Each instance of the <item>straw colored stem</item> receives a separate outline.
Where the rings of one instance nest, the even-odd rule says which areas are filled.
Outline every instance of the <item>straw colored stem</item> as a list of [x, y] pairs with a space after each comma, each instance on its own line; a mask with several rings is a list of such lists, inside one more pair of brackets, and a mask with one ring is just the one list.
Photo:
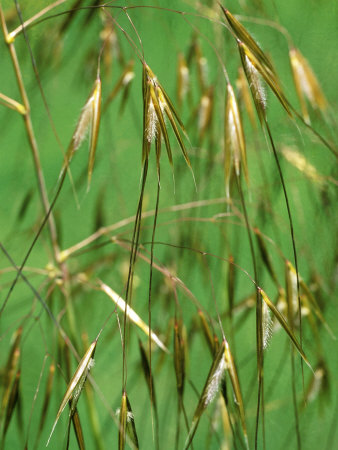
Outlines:
[[57, 241], [57, 232], [52, 212], [49, 211], [50, 207], [44, 178], [41, 166], [38, 147], [34, 133], [30, 112], [30, 104], [26, 92], [18, 59], [15, 48], [14, 43], [10, 41], [6, 23], [1, 5], [0, 7], [1, 23], [5, 40], [8, 45], [9, 51], [22, 100], [26, 112], [23, 116], [28, 139], [31, 149], [36, 173], [37, 177], [40, 195], [45, 214], [49, 214], [48, 219], [48, 225], [55, 258], [58, 260], [59, 253], [59, 249]]
[[[128, 218], [127, 218], [108, 226], [99, 228], [97, 231], [83, 240], [65, 250], [60, 253], [60, 260], [64, 261], [76, 252], [89, 245], [97, 240], [101, 237], [106, 235], [125, 226], [132, 224], [135, 220], [136, 216], [134, 215]], [[160, 213], [169, 212], [176, 212], [196, 208], [218, 204], [225, 203], [227, 202], [226, 198], [222, 197], [220, 198], [191, 202], [186, 203], [167, 208], [162, 209], [159, 211]], [[142, 213], [142, 219], [153, 217], [155, 214], [155, 210], [150, 210]]]
[[40, 11], [35, 15], [23, 23], [14, 30], [12, 32], [8, 33], [6, 40], [7, 43], [13, 43], [17, 35], [19, 35], [23, 30], [29, 26], [35, 21], [41, 17], [54, 8], [65, 2], [67, 0], [59, 0], [46, 7]]

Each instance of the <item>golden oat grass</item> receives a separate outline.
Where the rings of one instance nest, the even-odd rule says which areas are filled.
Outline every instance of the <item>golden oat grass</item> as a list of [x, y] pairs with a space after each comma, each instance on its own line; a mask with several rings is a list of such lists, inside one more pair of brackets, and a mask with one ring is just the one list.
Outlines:
[[135, 77], [134, 66], [134, 60], [130, 60], [125, 67], [115, 85], [110, 93], [106, 99], [102, 108], [103, 114], [110, 104], [115, 98], [119, 93], [122, 90], [122, 98], [121, 102], [120, 111], [122, 111], [125, 106], [127, 102], [130, 88], [132, 82]]
[[170, 165], [173, 165], [172, 151], [169, 139], [165, 117], [166, 117], [174, 133], [187, 165], [191, 170], [191, 165], [181, 132], [186, 138], [187, 136], [183, 124], [176, 111], [169, 97], [148, 65], [144, 62], [143, 67], [143, 94], [144, 116], [143, 146], [142, 157], [142, 164], [144, 165], [145, 160], [149, 157], [150, 145], [157, 135], [159, 129], [164, 140]]
[[178, 106], [180, 109], [189, 91], [190, 87], [190, 74], [188, 65], [183, 53], [180, 52], [178, 55], [177, 72], [177, 89], [176, 94]]
[[304, 174], [309, 180], [315, 182], [320, 188], [324, 188], [327, 183], [327, 179], [317, 171], [316, 167], [310, 163], [304, 155], [295, 149], [287, 146], [282, 146], [281, 151], [285, 159], [298, 170]]
[[88, 374], [94, 363], [94, 359], [93, 358], [97, 343], [97, 337], [92, 343], [87, 350], [83, 357], [79, 363], [77, 368], [68, 384], [67, 389], [64, 395], [59, 408], [50, 434], [47, 443], [47, 447], [49, 443], [57, 423], [64, 409], [69, 402], [70, 404], [70, 413], [69, 418], [71, 419], [76, 409], [76, 406], [80, 395], [83, 389], [84, 384], [87, 378]]
[[191, 444], [195, 434], [202, 415], [206, 408], [213, 400], [218, 392], [220, 388], [221, 382], [225, 375], [226, 364], [224, 354], [224, 345], [222, 345], [218, 352], [215, 356], [203, 389], [201, 395], [200, 395], [198, 404], [195, 410], [194, 414], [187, 438], [184, 446], [185, 450], [189, 448]]
[[265, 292], [259, 287], [259, 292], [265, 302], [271, 311], [273, 315], [278, 321], [289, 337], [295, 348], [298, 352], [304, 361], [309, 367], [313, 372], [313, 370], [309, 362], [292, 329], [283, 315], [279, 311], [269, 298]]
[[205, 384], [199, 399], [185, 444], [185, 449], [188, 449], [191, 444], [197, 429], [201, 416], [210, 403], [214, 400], [220, 389], [221, 385], [224, 381], [226, 371], [228, 371], [234, 397], [234, 400], [239, 412], [241, 426], [245, 441], [246, 448], [248, 448], [248, 440], [245, 417], [244, 406], [236, 366], [228, 343], [224, 337], [223, 341], [214, 357], [214, 359]]
[[83, 108], [66, 154], [60, 177], [61, 177], [64, 171], [67, 170], [74, 154], [78, 149], [86, 138], [89, 132], [89, 147], [88, 170], [88, 187], [90, 186], [94, 164], [101, 116], [101, 81], [98, 75], [91, 93], [86, 103]]
[[308, 62], [297, 48], [294, 47], [289, 50], [289, 55], [293, 77], [304, 121], [309, 124], [311, 123], [309, 114], [306, 103], [306, 99], [314, 110], [318, 109], [323, 112], [327, 111], [328, 103], [322, 90], [318, 80], [315, 75]]
[[224, 166], [225, 174], [226, 194], [229, 199], [230, 197], [230, 180], [233, 169], [236, 177], [240, 180], [241, 170], [242, 167], [247, 184], [249, 183], [246, 149], [244, 134], [239, 110], [235, 95], [232, 87], [229, 83], [227, 86], [227, 95], [225, 115], [225, 133]]
[[118, 411], [119, 417], [119, 425], [118, 446], [119, 450], [124, 450], [126, 443], [134, 450], [138, 450], [139, 446], [134, 417], [128, 397], [125, 391], [122, 394], [121, 405]]
[[[325, 319], [320, 307], [315, 297], [312, 293], [310, 289], [302, 277], [300, 275], [299, 280], [300, 284], [300, 288], [304, 296], [306, 297], [308, 306], [311, 310], [317, 317], [318, 319], [327, 331], [333, 340], [336, 340], [336, 338], [330, 327]], [[292, 278], [296, 278], [296, 271], [294, 267], [290, 261], [286, 261], [287, 270]]]

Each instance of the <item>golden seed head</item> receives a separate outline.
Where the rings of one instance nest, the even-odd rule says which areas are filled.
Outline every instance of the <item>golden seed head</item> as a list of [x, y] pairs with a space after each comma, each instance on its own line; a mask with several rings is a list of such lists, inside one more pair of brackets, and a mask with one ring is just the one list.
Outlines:
[[303, 97], [307, 98], [311, 105], [315, 109], [319, 109], [323, 111], [327, 108], [327, 101], [324, 95], [317, 79], [307, 60], [303, 56], [297, 48], [291, 48], [289, 54], [292, 71], [298, 96], [301, 104], [303, 115], [309, 120], [305, 104], [305, 107]]

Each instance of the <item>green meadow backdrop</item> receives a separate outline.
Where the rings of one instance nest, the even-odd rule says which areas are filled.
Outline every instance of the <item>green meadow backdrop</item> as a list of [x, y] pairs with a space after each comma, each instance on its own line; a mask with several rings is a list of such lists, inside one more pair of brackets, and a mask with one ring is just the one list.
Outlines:
[[47, 448], [234, 449], [332, 449], [337, 447], [337, 313], [337, 81], [338, 3], [334, 1], [196, 0], [103, 1], [91, 0], [1, 0], [0, 81], [0, 440], [2, 449], [34, 449]]

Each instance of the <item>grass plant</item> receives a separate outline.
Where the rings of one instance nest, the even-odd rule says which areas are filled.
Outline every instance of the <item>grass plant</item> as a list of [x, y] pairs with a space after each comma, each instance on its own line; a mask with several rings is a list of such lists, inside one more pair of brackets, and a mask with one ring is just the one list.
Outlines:
[[141, 2], [84, 0], [33, 1], [0, 0], [1, 33], [0, 114], [1, 129], [0, 236], [0, 402], [0, 448], [143, 449], [334, 449], [338, 444], [335, 419], [338, 409], [337, 360], [337, 250], [336, 218], [337, 168], [337, 93], [335, 87], [338, 7], [328, 3], [297, 0], [292, 2], [183, 0]]

